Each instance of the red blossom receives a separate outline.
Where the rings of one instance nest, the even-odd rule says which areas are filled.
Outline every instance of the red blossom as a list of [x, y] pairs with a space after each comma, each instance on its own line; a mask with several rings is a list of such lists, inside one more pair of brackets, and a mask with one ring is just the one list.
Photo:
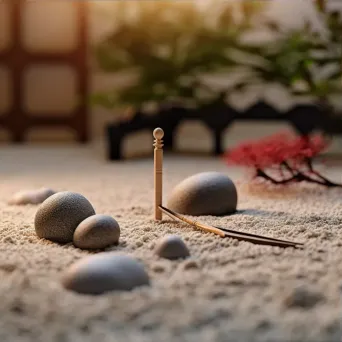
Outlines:
[[[249, 141], [245, 142], [226, 153], [224, 158], [228, 164], [243, 166], [254, 169], [256, 178], [261, 178], [276, 184], [288, 184], [305, 181], [331, 187], [342, 185], [331, 182], [313, 169], [312, 158], [316, 156], [328, 146], [328, 141], [320, 135], [315, 135], [302, 137], [287, 133], [280, 133], [262, 139], [257, 141]], [[274, 178], [275, 173], [278, 177]], [[271, 171], [271, 175], [268, 171], [267, 170]]]
[[287, 133], [281, 133], [255, 141], [250, 141], [243, 143], [229, 151], [225, 155], [226, 162], [229, 164], [251, 167], [264, 168], [276, 166], [286, 162], [300, 164], [304, 159], [314, 157], [327, 147], [327, 141], [321, 136], [317, 135], [310, 137], [300, 137]]

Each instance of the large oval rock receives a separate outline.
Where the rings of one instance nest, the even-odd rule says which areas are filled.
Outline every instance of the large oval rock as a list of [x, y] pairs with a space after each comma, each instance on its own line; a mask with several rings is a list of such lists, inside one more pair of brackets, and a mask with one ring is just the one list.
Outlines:
[[101, 253], [84, 258], [72, 265], [62, 276], [62, 283], [65, 288], [82, 294], [100, 294], [111, 291], [129, 291], [137, 287], [148, 285], [150, 284], [149, 277], [145, 270], [143, 265], [135, 259], [129, 256], [112, 252]]
[[94, 215], [89, 217], [80, 223], [76, 229], [73, 236], [73, 242], [76, 247], [84, 249], [102, 249], [114, 244], [118, 243], [120, 235], [120, 227], [118, 223], [115, 219], [110, 216], [106, 215]]
[[174, 259], [185, 258], [191, 255], [186, 245], [183, 240], [179, 236], [175, 235], [168, 235], [159, 240], [157, 244], [156, 243], [155, 253], [159, 256], [163, 258], [170, 259]]
[[237, 203], [237, 190], [232, 180], [224, 174], [217, 172], [205, 172], [196, 174], [184, 180], [174, 188], [169, 198], [168, 204], [168, 208], [178, 213], [195, 216], [206, 215], [223, 215], [232, 213], [236, 211]]
[[55, 191], [49, 188], [41, 188], [34, 190], [20, 191], [14, 194], [10, 200], [9, 199], [8, 204], [13, 205], [25, 205], [32, 204], [34, 205], [43, 203], [45, 200], [56, 193]]
[[35, 230], [38, 237], [61, 243], [71, 242], [73, 239], [74, 232], [81, 222], [90, 216], [95, 215], [95, 211], [90, 202], [83, 196], [77, 193], [69, 192], [60, 192], [48, 198], [48, 199], [41, 204], [37, 211], [35, 218]]

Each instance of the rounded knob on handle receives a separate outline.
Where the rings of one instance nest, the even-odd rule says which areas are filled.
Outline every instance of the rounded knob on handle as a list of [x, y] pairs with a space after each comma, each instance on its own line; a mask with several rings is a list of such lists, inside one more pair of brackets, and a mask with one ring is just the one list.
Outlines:
[[157, 128], [153, 131], [153, 135], [155, 139], [160, 140], [164, 137], [164, 133], [163, 129], [159, 128]]

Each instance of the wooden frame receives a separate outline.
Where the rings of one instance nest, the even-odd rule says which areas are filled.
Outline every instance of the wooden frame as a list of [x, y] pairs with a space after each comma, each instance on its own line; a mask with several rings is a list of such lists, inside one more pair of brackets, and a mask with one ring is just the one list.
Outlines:
[[[88, 107], [86, 101], [88, 94], [87, 50], [87, 7], [86, 2], [72, 2], [72, 5], [76, 7], [78, 18], [78, 45], [75, 51], [68, 53], [32, 53], [25, 51], [21, 43], [22, 5], [23, 0], [10, 2], [12, 21], [11, 20], [12, 45], [6, 51], [0, 52], [0, 63], [6, 66], [9, 70], [11, 77], [13, 100], [12, 107], [0, 117], [0, 125], [10, 132], [12, 142], [20, 143], [25, 141], [26, 133], [30, 128], [43, 126], [50, 127], [65, 127], [70, 128], [75, 131], [78, 142], [84, 142], [88, 141]], [[47, 117], [37, 117], [33, 116], [24, 108], [22, 82], [23, 76], [25, 69], [34, 64], [41, 64], [45, 65], [64, 64], [71, 67], [77, 76], [77, 94], [82, 100], [74, 110], [66, 117], [61, 117], [56, 113], [52, 113]]]
[[337, 115], [327, 109], [319, 107], [314, 104], [298, 105], [285, 112], [280, 111], [272, 106], [263, 101], [259, 101], [248, 109], [243, 111], [238, 111], [232, 107], [226, 104], [206, 106], [200, 109], [191, 109], [180, 107], [171, 107], [165, 110], [161, 110], [153, 116], [138, 111], [131, 120], [111, 124], [107, 126], [107, 142], [108, 146], [107, 157], [110, 160], [120, 160], [124, 159], [122, 152], [123, 141], [132, 134], [144, 130], [153, 131], [154, 127], [161, 127], [165, 133], [163, 141], [164, 145], [164, 150], [173, 150], [177, 130], [181, 123], [185, 121], [191, 121], [200, 122], [209, 130], [213, 143], [212, 155], [219, 155], [224, 154], [223, 141], [223, 136], [226, 131], [234, 122], [241, 121], [280, 122], [288, 123], [298, 134], [305, 135], [309, 134], [316, 130], [332, 136], [342, 134], [342, 120], [340, 115]]

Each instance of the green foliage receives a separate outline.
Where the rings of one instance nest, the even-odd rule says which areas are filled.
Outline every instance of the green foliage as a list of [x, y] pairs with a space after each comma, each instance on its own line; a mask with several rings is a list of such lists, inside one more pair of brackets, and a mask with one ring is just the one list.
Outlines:
[[[237, 46], [241, 32], [249, 27], [251, 18], [258, 12], [260, 6], [256, 3], [248, 5], [243, 5], [245, 20], [240, 23], [235, 23], [232, 14], [232, 5], [228, 3], [221, 3], [219, 13], [209, 13], [200, 8], [193, 2], [157, 1], [130, 1], [125, 4], [118, 2], [116, 10], [116, 15], [118, 22], [114, 31], [94, 47], [94, 55], [102, 71], [113, 73], [125, 70], [136, 70], [139, 76], [135, 84], [123, 88], [119, 91], [96, 94], [92, 97], [93, 103], [110, 108], [119, 103], [137, 107], [149, 102], [162, 102], [173, 100], [199, 102], [195, 97], [195, 89], [202, 87], [198, 78], [199, 74], [213, 71], [233, 65], [226, 53], [227, 47]], [[137, 12], [135, 19], [127, 18], [127, 11], [134, 6]], [[215, 17], [215, 21], [208, 20]]]
[[[340, 16], [335, 13], [327, 12], [320, 12], [321, 21], [325, 28], [324, 32], [317, 32], [308, 21], [303, 28], [283, 31], [277, 24], [271, 21], [266, 23], [276, 34], [276, 40], [271, 43], [261, 44], [256, 47], [252, 47], [247, 44], [241, 49], [247, 51], [255, 57], [262, 56], [263, 60], [262, 66], [253, 66], [254, 78], [256, 73], [258, 79], [267, 82], [277, 82], [283, 85], [295, 95], [308, 95], [312, 96], [318, 100], [326, 100], [330, 96], [341, 92], [342, 72], [342, 37], [340, 33], [342, 30], [342, 20]], [[247, 79], [239, 87], [246, 87], [252, 80]]]
[[[235, 67], [244, 67], [250, 71], [250, 77], [245, 78], [234, 86], [240, 89], [246, 87], [254, 82], [279, 82], [295, 94], [311, 95], [321, 99], [341, 90], [341, 67], [333, 68], [333, 65], [342, 61], [342, 38], [340, 34], [342, 30], [342, 21], [336, 14], [321, 11], [320, 15], [326, 27], [326, 34], [318, 34], [308, 22], [302, 29], [283, 31], [277, 24], [269, 20], [263, 24], [277, 34], [273, 43], [245, 44], [241, 39], [246, 32], [253, 30], [256, 26], [257, 19], [267, 5], [264, 1], [232, 3], [212, 0], [210, 6], [204, 9], [196, 5], [196, 2], [144, 0], [144, 1], [112, 2], [116, 12], [114, 30], [94, 47], [94, 56], [101, 70], [110, 73], [134, 70], [138, 76], [136, 82], [122, 88], [92, 95], [92, 103], [109, 109], [119, 105], [123, 105], [138, 108], [150, 103], [161, 103], [169, 101], [179, 101], [184, 105], [202, 106], [206, 101], [214, 101], [222, 97], [222, 91], [216, 92], [204, 84], [201, 75], [208, 73], [220, 73]], [[242, 20], [237, 21], [233, 14], [234, 6], [239, 6], [243, 16]], [[235, 58], [231, 52], [235, 50], [247, 55], [245, 59]], [[317, 77], [321, 70], [326, 71], [326, 77]]]

